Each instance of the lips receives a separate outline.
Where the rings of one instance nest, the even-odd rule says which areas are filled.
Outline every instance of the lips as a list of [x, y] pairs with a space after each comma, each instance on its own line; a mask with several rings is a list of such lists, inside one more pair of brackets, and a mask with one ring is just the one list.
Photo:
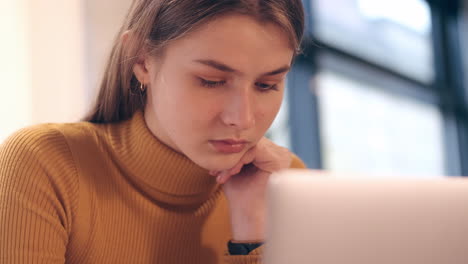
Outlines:
[[217, 151], [222, 153], [229, 154], [239, 153], [243, 151], [247, 146], [248, 145], [248, 141], [243, 140], [225, 139], [227, 140], [213, 140], [209, 141], [212, 147]]

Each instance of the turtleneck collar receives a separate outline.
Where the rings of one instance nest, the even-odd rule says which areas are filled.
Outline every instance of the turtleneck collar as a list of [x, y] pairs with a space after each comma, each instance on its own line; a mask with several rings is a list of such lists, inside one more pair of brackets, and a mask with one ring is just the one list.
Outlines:
[[210, 196], [219, 186], [216, 182], [214, 177], [210, 176], [207, 170], [200, 167], [184, 155], [175, 151], [166, 145], [153, 135], [147, 126], [142, 111], [137, 111], [130, 120], [125, 121], [108, 126], [108, 131], [110, 138], [110, 143], [115, 156], [119, 165], [135, 184], [153, 198], [169, 204], [193, 204], [202, 202], [207, 200]]

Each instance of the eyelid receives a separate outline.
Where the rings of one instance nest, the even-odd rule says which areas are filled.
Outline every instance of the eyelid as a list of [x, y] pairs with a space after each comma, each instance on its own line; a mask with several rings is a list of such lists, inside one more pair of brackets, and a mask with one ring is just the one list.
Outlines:
[[201, 77], [197, 77], [202, 80], [216, 82], [223, 81], [227, 80], [225, 78], [215, 77], [199, 76]]
[[[277, 81], [272, 81], [264, 82], [258, 81], [253, 84], [258, 87], [257, 89], [262, 92], [274, 91], [278, 91], [279, 90], [278, 85], [284, 80], [281, 80]], [[228, 81], [223, 79], [217, 80], [213, 80], [209, 78], [202, 77], [198, 77], [199, 81], [200, 81], [201, 85], [209, 88], [213, 88], [225, 85]]]
[[198, 78], [200, 81], [202, 86], [209, 87], [209, 88], [221, 86], [225, 84], [227, 82], [224, 80], [216, 81], [205, 79], [201, 77], [198, 77]]
[[220, 78], [212, 78], [198, 77], [199, 80], [205, 82], [226, 82], [226, 79]]
[[[259, 82], [257, 82], [254, 84], [258, 87], [259, 91], [263, 92], [274, 91], [278, 91], [278, 83], [270, 84], [263, 83]], [[268, 86], [266, 87], [260, 87], [263, 85]]]

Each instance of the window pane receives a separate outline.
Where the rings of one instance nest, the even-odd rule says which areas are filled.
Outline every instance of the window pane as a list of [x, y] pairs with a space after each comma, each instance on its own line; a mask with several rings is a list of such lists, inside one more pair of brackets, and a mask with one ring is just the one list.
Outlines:
[[[276, 144], [280, 146], [285, 147], [291, 150], [290, 130], [289, 121], [289, 115], [288, 106], [289, 108], [288, 99], [288, 89], [289, 88], [285, 87], [285, 92], [282, 105], [277, 116], [272, 125], [268, 131], [266, 136]], [[284, 82], [287, 83], [287, 81]]]
[[427, 3], [423, 0], [310, 0], [313, 8], [314, 30], [317, 38], [324, 42], [341, 49], [421, 81], [428, 83], [432, 81], [434, 77], [431, 38], [431, 26], [430, 9]]
[[379, 88], [343, 76], [331, 71], [323, 71], [317, 75], [317, 83], [318, 91], [324, 167], [331, 170], [349, 172], [387, 174], [411, 175], [425, 177], [430, 177], [444, 174], [442, 117], [436, 106], [416, 101], [402, 96], [391, 94]]

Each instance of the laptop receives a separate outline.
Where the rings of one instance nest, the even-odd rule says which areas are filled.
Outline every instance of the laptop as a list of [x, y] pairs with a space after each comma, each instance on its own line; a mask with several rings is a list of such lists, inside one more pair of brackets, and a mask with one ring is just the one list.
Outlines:
[[389, 178], [380, 179], [361, 177], [351, 178], [320, 171], [302, 170], [287, 170], [271, 175], [268, 187], [268, 207], [267, 238], [265, 246], [265, 264], [300, 264], [304, 263], [321, 264], [468, 264], [468, 178], [415, 179]]

